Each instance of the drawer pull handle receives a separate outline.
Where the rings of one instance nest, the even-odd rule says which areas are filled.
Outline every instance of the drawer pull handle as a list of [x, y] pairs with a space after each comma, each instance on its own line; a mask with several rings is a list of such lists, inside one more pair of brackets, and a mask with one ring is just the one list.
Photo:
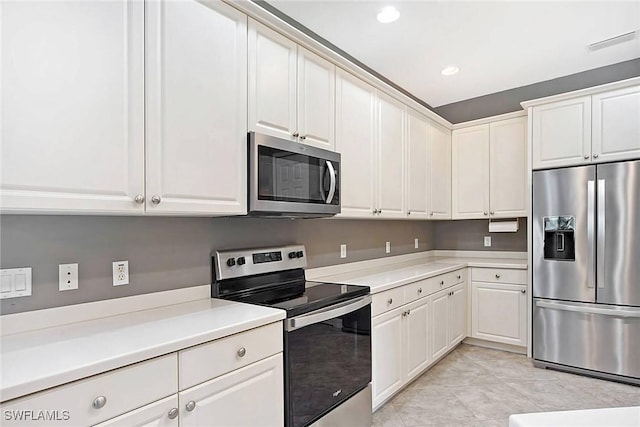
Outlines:
[[402, 313], [402, 317], [406, 317], [407, 315], [407, 311], [405, 311]]
[[172, 408], [168, 413], [168, 418], [171, 419], [175, 419], [178, 415], [179, 413], [177, 408]]
[[407, 310], [407, 315], [410, 315], [410, 310]]
[[97, 409], [101, 409], [102, 408], [106, 405], [107, 401], [107, 398], [104, 396], [99, 396], [95, 398], [92, 404], [93, 408]]
[[522, 288], [524, 289], [521, 289], [521, 293], [524, 294], [526, 293], [526, 289]]
[[422, 288], [419, 288], [418, 291], [419, 295], [420, 294], [423, 292]]
[[391, 298], [389, 298], [387, 302], [390, 306], [393, 302], [393, 299]]
[[242, 358], [243, 357], [246, 355], [246, 348], [244, 347], [242, 347], [237, 351], [237, 355]]
[[195, 409], [196, 405], [195, 401], [191, 400], [192, 401], [187, 402], [185, 406], [186, 410], [189, 411], [193, 411]]
[[495, 276], [498, 280], [501, 276], [500, 274], [495, 274]]

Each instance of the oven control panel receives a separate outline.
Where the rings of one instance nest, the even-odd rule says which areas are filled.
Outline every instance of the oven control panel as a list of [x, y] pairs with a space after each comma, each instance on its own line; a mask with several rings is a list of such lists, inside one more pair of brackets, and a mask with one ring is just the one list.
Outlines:
[[241, 277], [306, 267], [306, 251], [303, 245], [290, 245], [281, 247], [254, 249], [246, 249], [222, 251], [217, 251], [212, 258], [214, 273], [214, 279], [219, 280]]

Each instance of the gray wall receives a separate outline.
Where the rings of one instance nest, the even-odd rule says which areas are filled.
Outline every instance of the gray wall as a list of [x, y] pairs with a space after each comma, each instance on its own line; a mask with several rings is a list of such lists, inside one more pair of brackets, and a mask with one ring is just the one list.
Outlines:
[[[391, 256], [433, 249], [433, 223], [422, 221], [389, 221], [329, 219], [303, 220], [236, 218], [190, 218], [2, 215], [0, 219], [0, 268], [8, 268], [32, 266], [33, 289], [31, 297], [1, 300], [0, 313], [5, 314], [207, 284], [211, 282], [210, 253], [219, 249], [268, 246], [280, 244], [301, 243], [306, 245], [309, 268], [388, 256], [384, 252], [385, 241], [391, 241]], [[79, 290], [58, 292], [58, 264], [79, 262]], [[116, 287], [112, 286], [112, 261], [129, 260], [130, 285]], [[348, 245], [348, 258], [339, 259], [339, 246], [342, 242]], [[414, 249], [414, 238], [419, 238], [419, 249]]]
[[[450, 221], [437, 222], [434, 226], [434, 244], [436, 249], [443, 250], [499, 251], [514, 251], [527, 252], [527, 222], [526, 218], [519, 218], [519, 230], [515, 233], [488, 233], [488, 220], [472, 220]], [[492, 240], [492, 247], [484, 247], [484, 236], [491, 236]]]

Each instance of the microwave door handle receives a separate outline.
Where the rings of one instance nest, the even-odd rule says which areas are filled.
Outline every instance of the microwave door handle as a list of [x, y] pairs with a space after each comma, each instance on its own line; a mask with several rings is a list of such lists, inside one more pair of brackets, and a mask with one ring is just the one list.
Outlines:
[[326, 199], [326, 203], [329, 204], [332, 202], [335, 193], [336, 185], [336, 174], [335, 170], [331, 161], [327, 160], [326, 161], [326, 165], [330, 173], [330, 185], [329, 192]]
[[325, 195], [324, 181], [325, 175], [328, 169], [329, 168], [323, 167], [321, 166], [322, 172], [321, 170], [319, 184], [320, 190], [320, 194], [322, 198], [323, 202], [327, 203], [326, 202], [327, 198]]

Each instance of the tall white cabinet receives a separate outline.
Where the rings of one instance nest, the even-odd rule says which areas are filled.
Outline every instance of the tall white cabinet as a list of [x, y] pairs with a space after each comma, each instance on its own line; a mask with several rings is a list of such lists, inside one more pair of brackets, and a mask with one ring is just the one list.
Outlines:
[[0, 161], [0, 202], [3, 212], [31, 212], [35, 211], [136, 214], [142, 214], [144, 191], [144, 2], [3, 2], [0, 12], [2, 32], [2, 85], [0, 94], [2, 110]]
[[407, 206], [406, 210], [407, 216], [412, 219], [428, 219], [429, 215], [428, 203], [429, 199], [429, 187], [428, 183], [429, 173], [429, 157], [428, 153], [429, 135], [429, 123], [425, 117], [413, 109], [407, 108], [406, 121], [406, 131], [407, 177], [407, 195], [406, 199]]
[[452, 202], [454, 219], [480, 218], [489, 214], [489, 124], [456, 130], [452, 134], [452, 161], [454, 177], [452, 190], [454, 195]]
[[147, 2], [146, 9], [147, 106], [146, 185], [146, 210], [152, 214], [246, 214], [247, 50], [247, 16], [222, 2], [201, 3], [196, 1], [164, 2]]
[[290, 39], [250, 18], [248, 35], [249, 41], [249, 129], [258, 132], [331, 150], [335, 148], [335, 65], [295, 43]]
[[451, 141], [451, 131], [431, 122], [429, 126], [428, 153], [428, 175], [429, 219], [451, 219], [452, 215], [452, 192], [452, 182], [451, 159], [452, 154]]
[[404, 105], [384, 93], [378, 92], [378, 153], [377, 160], [378, 194], [377, 200], [378, 216], [384, 218], [401, 218], [405, 216], [405, 152]]

